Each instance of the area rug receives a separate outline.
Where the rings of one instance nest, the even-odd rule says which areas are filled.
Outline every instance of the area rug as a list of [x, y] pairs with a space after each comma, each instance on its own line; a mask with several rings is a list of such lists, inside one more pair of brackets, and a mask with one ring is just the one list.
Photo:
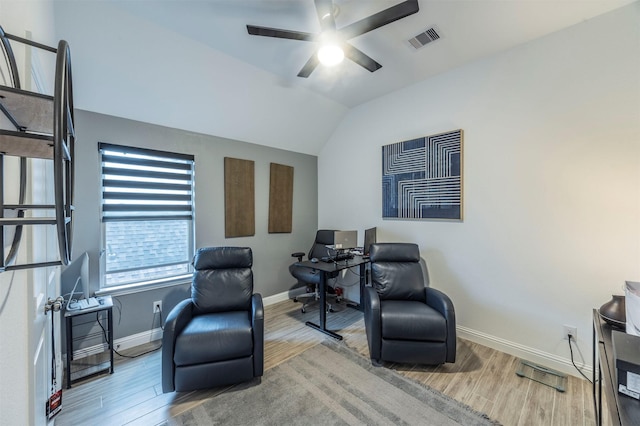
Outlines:
[[167, 421], [167, 425], [402, 425], [491, 425], [496, 424], [485, 415], [477, 412], [437, 391], [426, 387], [384, 367], [373, 367], [368, 360], [343, 344], [326, 341], [266, 371], [260, 382], [256, 380], [238, 385]]

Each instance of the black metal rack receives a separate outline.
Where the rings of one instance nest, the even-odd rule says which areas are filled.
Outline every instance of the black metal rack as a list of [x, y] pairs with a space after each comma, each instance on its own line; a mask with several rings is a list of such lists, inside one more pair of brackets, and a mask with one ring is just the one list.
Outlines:
[[[15, 129], [0, 129], [0, 251], [1, 257], [0, 272], [14, 270], [68, 264], [71, 256], [73, 202], [73, 163], [75, 138], [71, 64], [69, 44], [63, 40], [59, 41], [57, 49], [30, 40], [6, 33], [0, 28], [0, 47], [8, 67], [11, 86], [0, 85], [0, 110]], [[17, 65], [10, 41], [56, 54], [55, 84], [53, 97], [21, 89]], [[15, 263], [24, 225], [55, 225], [57, 230], [59, 254], [59, 260], [48, 262], [20, 264]], [[53, 160], [54, 204], [26, 204], [27, 168], [27, 157]], [[17, 204], [4, 204], [4, 156], [20, 156], [19, 200]], [[16, 227], [9, 252], [5, 254], [4, 229], [9, 226]], [[35, 210], [52, 211], [52, 216], [42, 217], [28, 216], [24, 213]], [[6, 211], [13, 211], [15, 217], [5, 217]]]
[[[64, 312], [64, 316], [66, 325], [66, 388], [70, 389], [73, 383], [78, 380], [106, 372], [110, 374], [114, 374], [114, 367], [113, 318], [113, 301], [111, 295], [100, 298], [101, 302], [98, 306], [81, 310], [69, 310], [67, 306]], [[104, 346], [108, 361], [92, 359], [98, 363], [92, 365], [88, 362], [74, 369], [72, 364], [74, 360], [74, 342], [80, 342], [94, 339], [98, 339]], [[89, 332], [78, 337], [74, 337], [74, 319], [82, 318], [89, 314], [96, 314], [95, 319], [88, 322], [92, 324], [97, 322], [100, 328], [96, 331]], [[107, 314], [101, 317], [101, 313]]]

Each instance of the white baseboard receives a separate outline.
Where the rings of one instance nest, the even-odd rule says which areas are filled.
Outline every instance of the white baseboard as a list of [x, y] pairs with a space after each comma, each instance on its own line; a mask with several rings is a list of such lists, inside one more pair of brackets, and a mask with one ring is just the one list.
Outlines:
[[[114, 349], [118, 351], [128, 349], [158, 340], [162, 338], [162, 328], [156, 328], [151, 330], [139, 333], [114, 340]], [[73, 351], [74, 360], [81, 359], [91, 355], [99, 354], [108, 350], [106, 342]]]
[[263, 305], [266, 306], [272, 305], [279, 302], [291, 299], [294, 295], [305, 293], [306, 290], [305, 287], [300, 287], [295, 289], [286, 291], [270, 296], [263, 298]]
[[[570, 359], [565, 358], [533, 348], [503, 339], [462, 326], [456, 326], [458, 337], [492, 348], [563, 373], [581, 377], [572, 364]], [[162, 331], [159, 327], [152, 330], [123, 337], [114, 341], [114, 349], [123, 350], [148, 343], [162, 338]], [[295, 294], [305, 292], [305, 287], [297, 289], [286, 291], [263, 298], [263, 304], [267, 306], [291, 299]], [[96, 353], [106, 351], [105, 345], [96, 345], [73, 353], [75, 360]], [[592, 366], [579, 362], [575, 364], [590, 378], [592, 374]]]
[[[565, 358], [533, 348], [490, 335], [462, 326], [457, 326], [457, 333], [459, 337], [509, 354], [514, 356], [546, 367], [552, 369], [581, 378], [582, 377], [572, 364], [570, 359]], [[292, 298], [295, 294], [304, 293], [306, 288], [302, 287], [297, 289], [266, 297], [262, 300], [265, 306], [271, 305]], [[576, 362], [576, 364], [588, 378], [592, 376], [592, 366], [581, 362]]]
[[163, 332], [161, 328], [156, 328], [151, 330], [139, 333], [121, 338], [114, 341], [114, 349], [119, 350], [124, 350], [138, 346], [158, 340], [162, 339]]
[[[457, 326], [457, 333], [459, 337], [509, 354], [514, 356], [546, 367], [552, 369], [581, 378], [582, 377], [572, 364], [570, 359], [565, 358], [516, 343], [490, 335], [462, 326]], [[304, 293], [306, 288], [302, 287], [291, 291], [286, 291], [272, 296], [266, 297], [262, 300], [265, 306], [274, 304], [289, 299], [298, 293]], [[577, 361], [576, 364], [588, 378], [592, 376], [592, 366]]]
[[[155, 328], [155, 329], [120, 338], [114, 341], [114, 348], [117, 350], [123, 350], [148, 343], [162, 338], [162, 328]], [[262, 300], [264, 305], [271, 305], [286, 300], [290, 299], [290, 293], [286, 291], [278, 294], [266, 297]], [[104, 350], [101, 345], [95, 345], [101, 348], [95, 351], [98, 352]]]
[[[162, 328], [156, 328], [151, 330], [127, 336], [114, 340], [114, 349], [119, 351], [128, 349], [158, 340], [162, 338]], [[74, 351], [74, 359], [81, 359], [91, 355], [102, 353], [108, 349], [106, 343], [102, 343]], [[290, 292], [286, 291], [281, 293], [263, 298], [263, 303], [265, 306], [274, 304], [282, 301], [289, 300], [296, 291]], [[304, 288], [300, 288], [299, 292], [304, 292]]]
[[[533, 348], [493, 336], [466, 327], [456, 326], [458, 337], [489, 347], [546, 367], [567, 374], [582, 378], [569, 359], [565, 358]], [[592, 366], [582, 363], [576, 362], [576, 364], [588, 378], [592, 376]]]

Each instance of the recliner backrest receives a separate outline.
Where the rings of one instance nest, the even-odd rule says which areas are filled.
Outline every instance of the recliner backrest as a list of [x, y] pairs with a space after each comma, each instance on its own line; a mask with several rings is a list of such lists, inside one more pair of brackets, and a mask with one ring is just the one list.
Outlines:
[[334, 245], [334, 230], [317, 230], [316, 237], [313, 245], [309, 252], [308, 259], [319, 258], [330, 255], [326, 245]]
[[425, 302], [426, 298], [424, 277], [420, 261], [420, 255], [418, 245], [410, 243], [377, 243], [371, 245], [370, 252], [372, 284], [382, 300], [413, 300]]
[[191, 293], [192, 299], [195, 306], [194, 315], [209, 313], [251, 309], [251, 297], [253, 293], [252, 254], [251, 248], [245, 247], [209, 247], [199, 249], [194, 257], [193, 264], [195, 269], [192, 280]]

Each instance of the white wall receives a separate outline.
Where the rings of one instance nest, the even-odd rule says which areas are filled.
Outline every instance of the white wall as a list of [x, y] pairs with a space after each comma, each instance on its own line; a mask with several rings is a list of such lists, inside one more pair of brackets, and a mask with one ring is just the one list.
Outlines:
[[[0, 412], [2, 416], [1, 424], [41, 424], [45, 421], [43, 396], [41, 379], [50, 380], [50, 376], [42, 376], [43, 367], [49, 371], [50, 364], [46, 362], [46, 347], [41, 346], [44, 340], [42, 334], [42, 323], [51, 317], [43, 315], [42, 305], [47, 296], [42, 293], [48, 285], [42, 279], [46, 272], [37, 273], [27, 270], [0, 273]], [[15, 2], [1, 1], [0, 6], [0, 24], [6, 32], [24, 37], [28, 34], [24, 31], [30, 31], [34, 40], [54, 45], [53, 39], [51, 2]], [[31, 233], [29, 229], [25, 229], [17, 263], [45, 260], [39, 257], [47, 253], [36, 253], [32, 250], [33, 244], [47, 245], [46, 236]], [[5, 171], [5, 202], [17, 203], [18, 171], [16, 158], [5, 158], [9, 166]], [[31, 78], [31, 69], [24, 73], [25, 55], [23, 49], [14, 46], [20, 70], [23, 87], [27, 87]], [[42, 182], [34, 178], [31, 189], [36, 193], [44, 187]], [[42, 71], [40, 58], [35, 55], [32, 59], [38, 72]], [[41, 75], [42, 83], [47, 86], [50, 82], [50, 76]], [[29, 235], [39, 240], [30, 241]]]
[[[568, 362], [569, 349], [562, 337], [563, 324], [578, 326], [578, 361], [591, 362], [591, 312], [617, 293], [626, 279], [640, 279], [640, 28], [640, 2], [495, 56], [459, 68], [351, 110], [319, 156], [319, 226], [361, 230], [377, 225], [379, 241], [409, 241], [418, 243], [429, 268], [433, 286], [446, 292], [455, 303], [458, 326], [463, 336], [576, 374]], [[464, 129], [464, 220], [460, 222], [381, 220], [381, 145], [460, 128]], [[334, 181], [336, 170], [346, 170], [353, 179], [346, 187], [322, 184]]]

